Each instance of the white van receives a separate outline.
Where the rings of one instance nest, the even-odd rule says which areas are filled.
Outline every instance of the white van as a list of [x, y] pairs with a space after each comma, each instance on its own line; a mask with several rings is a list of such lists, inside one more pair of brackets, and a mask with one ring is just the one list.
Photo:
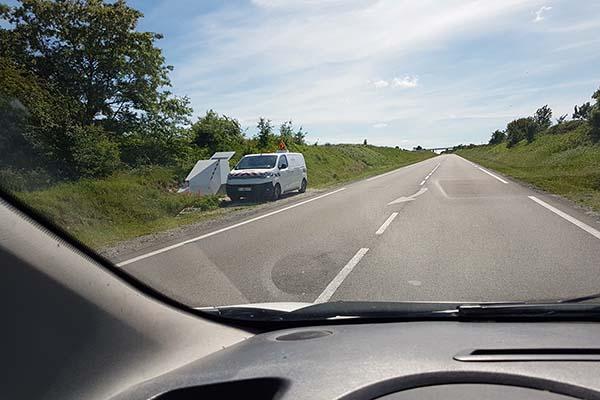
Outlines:
[[307, 170], [304, 158], [301, 153], [279, 152], [263, 154], [252, 154], [244, 156], [230, 173], [227, 178], [226, 191], [228, 196], [233, 200], [237, 200], [243, 197], [261, 198], [276, 200], [284, 193], [297, 190], [301, 193], [305, 192], [307, 185]]

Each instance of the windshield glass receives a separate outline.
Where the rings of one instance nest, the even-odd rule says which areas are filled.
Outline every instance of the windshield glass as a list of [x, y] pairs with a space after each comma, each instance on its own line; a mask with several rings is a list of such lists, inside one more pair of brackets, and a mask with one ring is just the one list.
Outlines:
[[[189, 307], [254, 305], [286, 310], [313, 304], [311, 318], [365, 314], [386, 309], [405, 314], [420, 307], [385, 307], [386, 303], [403, 302], [470, 303], [576, 298], [600, 292], [600, 39], [600, 2], [532, 1], [328, 1], [258, 0], [186, 2], [123, 0], [8, 0], [0, 6], [0, 187], [113, 263], [121, 271]], [[482, 315], [463, 306], [462, 314]], [[260, 171], [287, 164], [271, 174]]]
[[239, 170], [248, 169], [272, 169], [275, 165], [278, 156], [270, 155], [261, 155], [259, 156], [247, 156], [241, 159], [235, 168], [235, 169]]

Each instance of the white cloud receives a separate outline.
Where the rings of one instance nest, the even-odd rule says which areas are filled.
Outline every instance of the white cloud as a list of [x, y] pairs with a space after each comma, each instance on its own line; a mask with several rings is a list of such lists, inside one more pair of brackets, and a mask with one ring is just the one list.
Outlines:
[[384, 128], [388, 126], [388, 124], [386, 123], [377, 123], [373, 125], [372, 126], [372, 127], [377, 129], [382, 128]]
[[414, 88], [418, 86], [418, 77], [412, 77], [408, 75], [402, 78], [394, 77], [391, 81], [381, 79], [373, 81], [368, 81], [369, 84], [378, 89], [390, 87], [405, 88]]
[[373, 82], [372, 81], [372, 85], [376, 88], [384, 88], [389, 86], [390, 84], [388, 81], [384, 80], [377, 80]]
[[418, 77], [414, 77], [406, 76], [405, 77], [401, 79], [396, 77], [393, 79], [392, 84], [394, 87], [407, 88], [414, 88], [418, 86]]
[[535, 19], [532, 21], [536, 23], [541, 21], [545, 19], [545, 18], [544, 14], [548, 11], [552, 10], [552, 7], [550, 6], [543, 6], [535, 12]]
[[[522, 32], [522, 16], [542, 5], [544, 0], [511, 0], [495, 2], [472, 0], [439, 2], [434, 0], [410, 1], [386, 0], [312, 2], [306, 3], [289, 0], [253, 0], [254, 4], [243, 6], [226, 2], [216, 10], [196, 17], [192, 28], [177, 38], [175, 47], [169, 52], [178, 54], [181, 60], [172, 62], [176, 66], [173, 77], [176, 93], [189, 96], [196, 112], [201, 115], [208, 107], [247, 122], [252, 131], [258, 117], [263, 116], [276, 121], [291, 119], [324, 140], [334, 141], [337, 135], [344, 141], [360, 129], [393, 121], [394, 132], [412, 132], [417, 144], [426, 145], [419, 135], [440, 135], [448, 130], [430, 124], [430, 115], [441, 109], [458, 116], [478, 116], [498, 112], [498, 120], [504, 120], [503, 115], [529, 115], [541, 101], [522, 91], [532, 80], [520, 81], [525, 70], [531, 78], [538, 60], [500, 59], [491, 64], [488, 52], [478, 44], [481, 38], [493, 38], [501, 46], [512, 37], [505, 32]], [[498, 124], [481, 120], [475, 127], [485, 132]], [[385, 137], [391, 129], [379, 129], [377, 137]], [[504, 91], [498, 95], [494, 92], [499, 87]], [[538, 29], [550, 29], [544, 23]]]

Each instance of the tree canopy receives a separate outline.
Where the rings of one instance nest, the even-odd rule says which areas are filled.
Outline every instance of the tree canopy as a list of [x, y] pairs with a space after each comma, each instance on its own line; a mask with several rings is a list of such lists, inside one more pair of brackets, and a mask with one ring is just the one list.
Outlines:
[[159, 103], [160, 94], [159, 89], [170, 84], [168, 74], [172, 67], [166, 65], [161, 51], [154, 43], [163, 36], [152, 32], [138, 32], [136, 28], [142, 13], [128, 6], [123, 0], [107, 3], [100, 0], [70, 0], [66, 1], [24, 0], [18, 6], [5, 8], [0, 13], [0, 17], [9, 23], [11, 27], [3, 31], [2, 53], [14, 60], [18, 65], [26, 66], [51, 87], [60, 88], [61, 93], [80, 102], [77, 119], [80, 124], [89, 125], [98, 120], [110, 120], [112, 130], [119, 127], [117, 123], [139, 118], [137, 111], [148, 111]]
[[[3, 119], [12, 119], [9, 137], [0, 141], [0, 150], [8, 154], [30, 153], [26, 160], [34, 160], [60, 178], [75, 178], [83, 176], [101, 176], [109, 173], [123, 162], [130, 164], [174, 162], [177, 147], [186, 135], [182, 128], [187, 125], [192, 111], [188, 99], [174, 96], [168, 91], [170, 66], [166, 65], [161, 51], [154, 43], [162, 37], [159, 33], [137, 31], [142, 14], [121, 0], [106, 2], [99, 0], [21, 0], [16, 6], [0, 6], [0, 17], [5, 23], [0, 30], [0, 101]], [[11, 167], [22, 168], [14, 159]], [[21, 110], [14, 108], [19, 103]]]
[[494, 144], [498, 144], [504, 142], [506, 139], [506, 135], [503, 131], [499, 130], [497, 130], [493, 132], [491, 137], [489, 141], [489, 144], [493, 145]]
[[199, 118], [191, 127], [194, 143], [201, 147], [206, 147], [212, 152], [230, 150], [233, 148], [238, 148], [244, 139], [244, 135], [240, 123], [235, 119], [230, 118], [224, 115], [221, 116], [212, 110], [208, 110], [204, 116]]
[[508, 123], [506, 130], [507, 142], [507, 146], [510, 147], [525, 139], [529, 142], [533, 141], [536, 132], [538, 128], [538, 126], [533, 117], [528, 117], [526, 118], [520, 118], [515, 120]]

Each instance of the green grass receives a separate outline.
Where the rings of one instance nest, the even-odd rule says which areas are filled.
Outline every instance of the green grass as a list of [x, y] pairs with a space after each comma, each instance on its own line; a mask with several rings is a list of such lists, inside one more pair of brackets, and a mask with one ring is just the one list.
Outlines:
[[177, 181], [174, 174], [170, 169], [157, 167], [144, 169], [133, 172], [122, 172], [105, 179], [93, 180], [82, 180], [70, 183], [60, 183], [46, 190], [16, 193], [18, 197], [31, 206], [71, 233], [81, 241], [94, 247], [100, 247], [133, 237], [167, 229], [186, 223], [192, 222], [200, 213], [188, 214], [178, 217], [178, 212], [187, 207], [195, 207], [201, 210], [215, 212], [219, 206], [219, 199], [215, 196], [203, 197], [173, 193]]
[[434, 154], [430, 152], [413, 152], [387, 147], [368, 146], [344, 144], [316, 146], [291, 146], [290, 151], [297, 151], [303, 153], [307, 165], [309, 185], [311, 187], [323, 187], [371, 176], [391, 170], [432, 157]]
[[[82, 241], [94, 248], [101, 248], [134, 237], [165, 230], [216, 216], [230, 210], [219, 208], [220, 202], [216, 195], [202, 197], [191, 194], [178, 194], [174, 192], [178, 185], [175, 170], [162, 167], [154, 167], [134, 171], [120, 172], [104, 179], [88, 180], [58, 184], [44, 190], [15, 193], [18, 197]], [[324, 187], [384, 172], [434, 156], [429, 152], [410, 152], [392, 148], [355, 145], [333, 145], [329, 146], [296, 146], [289, 150], [303, 152], [306, 158], [310, 187]], [[180, 215], [180, 211], [188, 207], [196, 207], [198, 212]]]
[[484, 166], [526, 182], [549, 192], [561, 195], [596, 211], [600, 211], [600, 144], [592, 144], [589, 139], [588, 131], [589, 127], [585, 123], [566, 133], [558, 135], [541, 135], [528, 145], [525, 141], [509, 149], [504, 144], [480, 146], [455, 152], [468, 159]]

